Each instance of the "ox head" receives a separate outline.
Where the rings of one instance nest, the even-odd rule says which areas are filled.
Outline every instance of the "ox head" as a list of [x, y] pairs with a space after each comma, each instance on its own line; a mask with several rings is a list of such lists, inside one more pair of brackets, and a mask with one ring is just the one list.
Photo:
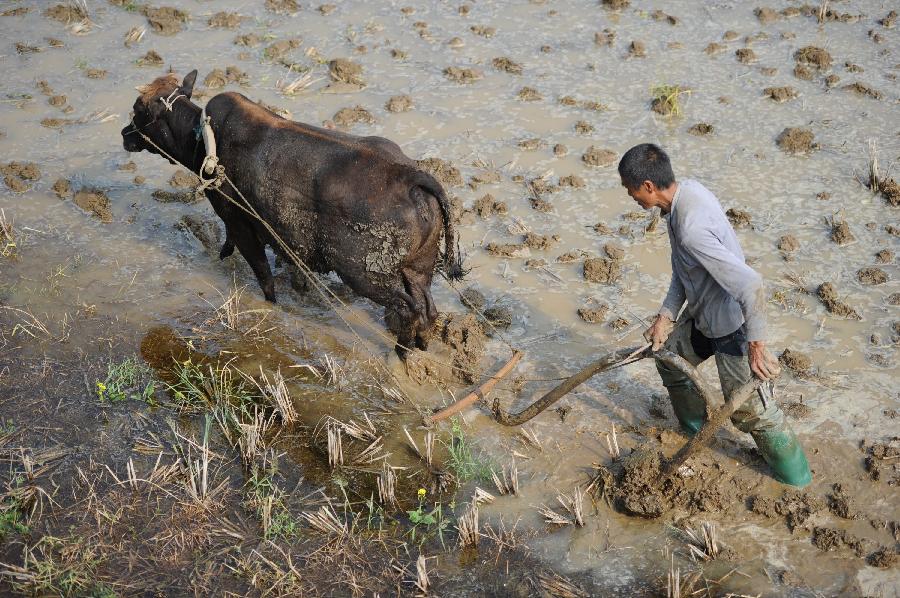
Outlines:
[[180, 84], [177, 77], [172, 73], [159, 77], [151, 83], [136, 88], [140, 94], [134, 103], [131, 122], [121, 131], [124, 149], [130, 152], [139, 152], [144, 150], [159, 154], [159, 150], [145, 140], [141, 133], [151, 140], [154, 144], [173, 157], [179, 157], [183, 150], [178, 145], [178, 139], [184, 139], [184, 128], [192, 126], [189, 120], [194, 114], [187, 115], [178, 109], [180, 104], [189, 103], [198, 71], [193, 69]]

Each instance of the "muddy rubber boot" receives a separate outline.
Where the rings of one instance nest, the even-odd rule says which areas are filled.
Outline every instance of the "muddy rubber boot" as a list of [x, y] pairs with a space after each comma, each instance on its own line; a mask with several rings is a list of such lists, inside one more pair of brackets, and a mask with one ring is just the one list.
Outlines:
[[773, 472], [775, 478], [781, 483], [797, 487], [803, 487], [809, 484], [812, 479], [811, 473], [805, 453], [792, 429], [786, 425], [778, 428], [756, 431], [752, 431], [751, 433], [763, 457]]
[[706, 404], [691, 384], [683, 385], [668, 387], [669, 396], [674, 412], [684, 432], [691, 437], [697, 434], [706, 420]]

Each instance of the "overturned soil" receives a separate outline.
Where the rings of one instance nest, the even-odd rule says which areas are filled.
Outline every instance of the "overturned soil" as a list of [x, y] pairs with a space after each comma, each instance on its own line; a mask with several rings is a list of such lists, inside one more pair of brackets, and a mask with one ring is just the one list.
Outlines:
[[111, 210], [110, 201], [105, 191], [93, 188], [83, 188], [74, 194], [73, 202], [79, 207], [97, 218], [104, 223], [110, 223], [113, 219], [113, 214]]
[[776, 142], [779, 148], [788, 153], [798, 155], [807, 154], [819, 147], [814, 141], [815, 137], [813, 132], [809, 129], [800, 127], [787, 127], [777, 137]]

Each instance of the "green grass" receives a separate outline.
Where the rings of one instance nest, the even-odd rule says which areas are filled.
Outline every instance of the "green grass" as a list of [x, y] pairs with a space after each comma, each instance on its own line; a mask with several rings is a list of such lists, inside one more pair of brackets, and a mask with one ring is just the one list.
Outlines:
[[684, 94], [689, 94], [691, 90], [675, 85], [669, 85], [656, 85], [651, 89], [652, 103], [653, 109], [657, 112], [664, 115], [678, 116], [682, 113], [682, 109], [679, 97]]
[[267, 540], [285, 539], [297, 536], [301, 530], [300, 522], [292, 514], [285, 503], [285, 493], [277, 484], [274, 478], [277, 469], [275, 465], [271, 465], [263, 469], [255, 467], [244, 488], [245, 496], [245, 507], [253, 511], [263, 524], [264, 536]]
[[451, 437], [448, 447], [448, 458], [446, 464], [456, 477], [459, 485], [471, 480], [486, 481], [491, 481], [492, 465], [488, 459], [473, 447], [470, 441], [466, 438], [458, 419], [454, 418], [452, 422]]
[[14, 477], [9, 486], [11, 491], [5, 495], [0, 503], [0, 541], [6, 541], [7, 536], [11, 534], [21, 534], [28, 533], [30, 529], [27, 523], [27, 516], [25, 512], [25, 506], [16, 498], [16, 494], [13, 490], [20, 487], [23, 483], [23, 478], [18, 475]]
[[154, 396], [158, 383], [151, 368], [137, 357], [129, 357], [118, 363], [109, 363], [107, 370], [107, 375], [105, 379], [96, 383], [98, 397], [101, 403], [115, 403], [124, 401], [130, 398], [144, 401], [151, 405], [155, 403]]
[[62, 538], [51, 536], [44, 536], [35, 544], [25, 549], [22, 574], [12, 577], [7, 580], [12, 589], [17, 593], [26, 595], [47, 596], [112, 598], [118, 594], [104, 583], [97, 580], [96, 570], [103, 560], [98, 548], [89, 544], [80, 538]]

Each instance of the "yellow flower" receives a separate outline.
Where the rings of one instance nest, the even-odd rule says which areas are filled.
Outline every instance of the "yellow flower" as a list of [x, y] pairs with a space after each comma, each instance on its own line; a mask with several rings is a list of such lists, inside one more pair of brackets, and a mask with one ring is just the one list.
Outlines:
[[101, 382], [98, 381], [97, 384], [98, 390], [102, 392], [103, 391], [107, 390], [107, 388], [105, 384]]
[[423, 488], [419, 488], [417, 493], [420, 500], [426, 496], [426, 490]]

